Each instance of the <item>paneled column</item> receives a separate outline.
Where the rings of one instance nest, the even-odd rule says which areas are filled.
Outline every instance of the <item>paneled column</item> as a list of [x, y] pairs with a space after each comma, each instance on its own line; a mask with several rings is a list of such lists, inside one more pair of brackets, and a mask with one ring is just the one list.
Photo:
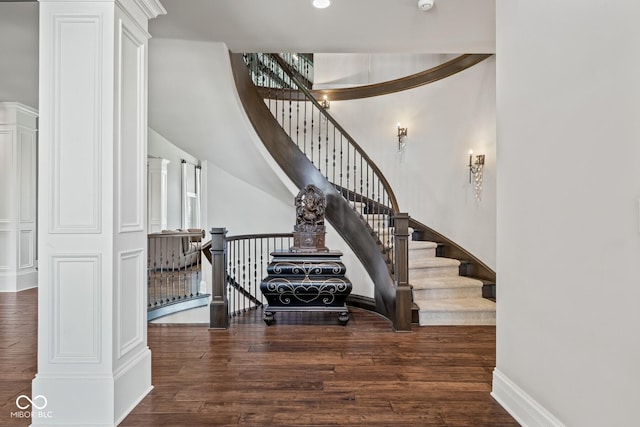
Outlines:
[[167, 166], [170, 161], [166, 159], [158, 158], [148, 158], [148, 199], [147, 203], [148, 211], [148, 233], [158, 232], [167, 229], [167, 171]]
[[128, 0], [74, 1], [40, 0], [40, 58], [39, 225], [38, 373], [33, 381], [32, 396], [45, 396], [47, 407], [34, 413], [32, 425], [72, 425], [115, 426], [151, 389], [151, 357], [146, 338], [146, 242], [147, 76], [148, 20], [166, 12], [157, 0]]
[[22, 104], [11, 102], [0, 102], [0, 292], [9, 291], [19, 291], [37, 286], [36, 257], [35, 245], [36, 239], [36, 189], [37, 111]]

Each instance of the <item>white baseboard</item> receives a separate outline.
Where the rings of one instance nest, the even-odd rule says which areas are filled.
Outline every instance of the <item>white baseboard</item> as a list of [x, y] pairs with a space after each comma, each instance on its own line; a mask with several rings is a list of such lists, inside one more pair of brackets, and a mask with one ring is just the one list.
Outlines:
[[493, 370], [493, 386], [491, 395], [517, 422], [526, 427], [566, 427], [563, 423], [556, 418], [547, 410], [496, 368]]
[[19, 292], [25, 290], [34, 288], [38, 286], [38, 275], [36, 270], [25, 271], [18, 274], [0, 274], [0, 292]]

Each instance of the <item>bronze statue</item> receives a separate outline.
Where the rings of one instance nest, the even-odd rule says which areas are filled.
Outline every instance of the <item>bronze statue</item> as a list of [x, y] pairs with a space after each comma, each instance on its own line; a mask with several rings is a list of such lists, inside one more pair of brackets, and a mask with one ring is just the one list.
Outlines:
[[318, 226], [324, 226], [324, 221], [325, 201], [323, 193], [318, 188], [313, 185], [308, 185], [298, 193], [295, 199], [296, 213], [296, 231], [318, 231]]
[[325, 246], [325, 228], [324, 224], [325, 206], [325, 198], [323, 192], [315, 186], [311, 184], [303, 188], [298, 194], [295, 199], [296, 215], [296, 223], [294, 227], [294, 244], [290, 249], [295, 252], [327, 252], [328, 250]]

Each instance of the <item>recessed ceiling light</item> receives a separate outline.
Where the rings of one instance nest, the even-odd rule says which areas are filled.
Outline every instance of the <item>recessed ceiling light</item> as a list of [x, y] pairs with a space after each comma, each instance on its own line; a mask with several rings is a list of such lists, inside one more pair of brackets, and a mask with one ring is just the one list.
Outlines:
[[312, 0], [312, 3], [314, 7], [321, 9], [327, 8], [327, 7], [331, 6], [332, 2], [332, 0]]

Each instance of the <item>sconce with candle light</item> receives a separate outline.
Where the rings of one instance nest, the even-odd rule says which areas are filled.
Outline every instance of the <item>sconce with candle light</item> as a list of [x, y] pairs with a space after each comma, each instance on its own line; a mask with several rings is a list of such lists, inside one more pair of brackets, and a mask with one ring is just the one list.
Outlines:
[[401, 127], [400, 123], [398, 123], [397, 126], [398, 148], [398, 152], [403, 152], [406, 147], [406, 139], [408, 131], [409, 130], [405, 127]]
[[485, 162], [485, 155], [475, 155], [475, 162], [473, 159], [473, 152], [471, 149], [469, 152], [469, 183], [472, 183], [472, 178], [473, 176], [475, 199], [480, 202], [481, 193], [482, 189], [483, 175], [483, 170]]
[[328, 99], [327, 95], [324, 95], [322, 100], [320, 101], [320, 105], [326, 110], [328, 110], [330, 107], [330, 103]]

